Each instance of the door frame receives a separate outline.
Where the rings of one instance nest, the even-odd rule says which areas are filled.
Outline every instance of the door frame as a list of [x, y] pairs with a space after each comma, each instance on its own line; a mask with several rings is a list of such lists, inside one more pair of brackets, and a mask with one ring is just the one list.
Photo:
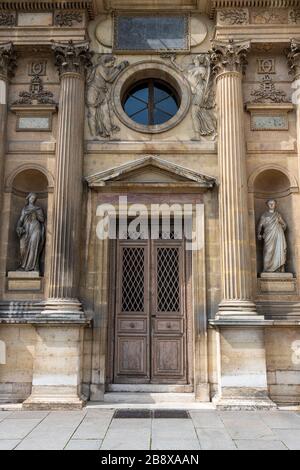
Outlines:
[[[181, 286], [181, 296], [183, 304], [185, 330], [185, 343], [184, 368], [186, 372], [186, 381], [169, 381], [166, 379], [160, 382], [156, 381], [146, 382], [139, 378], [117, 383], [132, 384], [147, 384], [151, 388], [152, 384], [154, 390], [158, 385], [183, 386], [194, 388], [194, 346], [193, 309], [192, 268], [192, 259], [191, 252], [185, 250], [184, 245], [182, 249], [185, 253], [181, 261], [182, 265], [184, 286]], [[119, 244], [117, 240], [109, 242], [109, 294], [108, 337], [108, 349], [107, 353], [108, 359], [108, 365], [106, 383], [107, 386], [114, 384], [115, 376], [116, 338], [117, 304], [117, 290], [122, 287], [117, 283], [121, 281], [116, 271]], [[158, 240], [153, 243], [147, 241], [151, 247], [147, 255], [148, 264], [151, 271], [154, 271], [155, 263], [153, 262], [155, 254], [155, 245], [164, 244], [164, 240]], [[149, 305], [148, 301], [147, 311], [148, 317], [148, 341], [151, 341], [153, 328], [151, 315], [148, 311]], [[154, 275], [150, 271], [144, 276], [151, 292]], [[148, 345], [150, 357], [147, 357], [151, 373], [153, 366], [152, 347]], [[172, 240], [170, 246], [180, 245], [179, 243]], [[146, 244], [142, 242], [135, 241], [136, 246]], [[146, 293], [146, 301], [148, 296]]]
[[[112, 328], [115, 324], [111, 317], [110, 312], [114, 311], [114, 287], [112, 267], [115, 261], [115, 255], [108, 240], [101, 240], [96, 236], [98, 219], [92, 217], [99, 204], [108, 203], [115, 206], [117, 216], [120, 216], [119, 197], [126, 195], [129, 203], [141, 203], [149, 208], [152, 203], [164, 204], [166, 197], [166, 192], [158, 193], [155, 187], [155, 195], [149, 188], [148, 192], [139, 191], [134, 193], [119, 191], [114, 192], [96, 191], [89, 192], [88, 209], [92, 222], [89, 233], [94, 234], [91, 239], [94, 246], [89, 268], [94, 280], [93, 288], [91, 292], [92, 296], [90, 301], [93, 309], [93, 328], [91, 341], [92, 345], [90, 394], [91, 401], [103, 401], [105, 393], [112, 381]], [[205, 239], [205, 203], [211, 200], [210, 192], [181, 191], [167, 194], [169, 204], [183, 203], [190, 204], [198, 204], [201, 208], [201, 213], [192, 211], [193, 229], [202, 242], [200, 250], [186, 252], [191, 259], [189, 263], [190, 271], [186, 276], [190, 293], [188, 311], [189, 328], [192, 340], [189, 344], [191, 360], [189, 370], [194, 388], [196, 400], [203, 402], [210, 402], [211, 396], [209, 377], [208, 335], [206, 284]]]

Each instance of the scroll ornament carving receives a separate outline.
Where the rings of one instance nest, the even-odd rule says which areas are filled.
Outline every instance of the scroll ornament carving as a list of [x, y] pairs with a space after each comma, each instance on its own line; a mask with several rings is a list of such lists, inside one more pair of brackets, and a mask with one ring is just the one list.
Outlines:
[[281, 9], [274, 10], [270, 9], [266, 10], [260, 10], [260, 9], [256, 11], [252, 11], [252, 23], [257, 24], [286, 24], [287, 22], [287, 14], [285, 10], [279, 10]]
[[91, 60], [92, 54], [89, 49], [89, 42], [87, 41], [78, 43], [74, 43], [72, 40], [67, 43], [57, 43], [53, 42], [52, 48], [54, 52], [55, 56], [55, 65], [57, 66], [60, 76], [67, 73], [74, 73], [82, 75], [86, 75], [85, 74], [87, 70], [92, 64]]
[[114, 134], [120, 131], [120, 128], [114, 123], [111, 99], [111, 89], [113, 84], [122, 71], [129, 65], [128, 61], [124, 61], [116, 65], [116, 58], [110, 54], [103, 54], [105, 55], [96, 54], [94, 64], [90, 69], [87, 78], [87, 83], [86, 102], [88, 109], [88, 119], [90, 131], [93, 138], [97, 140], [107, 139], [111, 139]]
[[81, 13], [77, 12], [66, 12], [60, 11], [62, 12], [58, 12], [55, 16], [55, 25], [61, 27], [72, 27], [74, 23], [81, 23], [83, 20], [83, 16]]
[[235, 71], [244, 73], [247, 65], [247, 55], [250, 49], [250, 41], [237, 42], [232, 39], [228, 41], [224, 42], [214, 40], [212, 50], [210, 53], [210, 59], [212, 66], [212, 72], [215, 73], [230, 72]]
[[249, 15], [248, 10], [242, 9], [228, 9], [220, 11], [219, 15], [219, 19], [222, 24], [231, 25], [239, 25], [248, 24], [249, 22]]
[[57, 105], [53, 98], [53, 93], [44, 89], [44, 86], [41, 78], [37, 75], [32, 78], [29, 91], [22, 91], [19, 95], [20, 99], [13, 103], [13, 105], [34, 105], [38, 104], [53, 105]]
[[182, 73], [183, 73], [190, 86], [192, 97], [192, 114], [196, 139], [197, 140], [205, 139], [209, 138], [213, 140], [217, 137], [217, 121], [215, 113], [216, 104], [214, 83], [214, 79], [210, 62], [210, 58], [208, 54], [200, 54], [194, 57], [193, 62], [183, 69], [176, 60], [176, 54], [163, 54], [162, 57], [170, 59], [173, 66]]
[[16, 17], [15, 13], [7, 12], [0, 12], [0, 26], [6, 26], [11, 27], [16, 25]]
[[270, 102], [275, 103], [284, 103], [288, 102], [287, 96], [285, 92], [281, 90], [277, 90], [274, 82], [269, 75], [265, 75], [262, 82], [260, 84], [258, 89], [251, 92], [251, 96], [254, 98], [253, 101], [255, 103], [266, 103]]
[[42, 208], [36, 205], [37, 197], [36, 193], [30, 193], [26, 199], [27, 202], [21, 213], [21, 215], [17, 224], [17, 234], [20, 240], [20, 264], [19, 271], [24, 271], [28, 272], [33, 271], [40, 271], [40, 260], [45, 242], [45, 216]]
[[289, 16], [289, 22], [293, 24], [299, 24], [300, 22], [300, 9], [294, 9], [290, 11]]
[[8, 44], [4, 44], [0, 45], [0, 76], [9, 78], [13, 76], [14, 76], [14, 72], [17, 66], [17, 57], [12, 43], [6, 43]]
[[266, 202], [267, 210], [261, 217], [258, 225], [257, 234], [259, 241], [263, 240], [264, 244], [263, 258], [264, 264], [264, 272], [268, 273], [285, 272], [285, 267], [287, 260], [287, 243], [285, 233], [287, 225], [282, 216], [277, 210], [277, 200], [271, 199]]

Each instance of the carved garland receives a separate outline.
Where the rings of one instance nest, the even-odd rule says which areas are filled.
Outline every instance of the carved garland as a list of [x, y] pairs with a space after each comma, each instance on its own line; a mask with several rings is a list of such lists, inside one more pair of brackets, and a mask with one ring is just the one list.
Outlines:
[[14, 13], [6, 12], [0, 12], [0, 26], [9, 26], [7, 27], [15, 26], [16, 24], [16, 16]]
[[59, 11], [55, 16], [55, 26], [64, 27], [72, 27], [74, 23], [81, 23], [83, 20], [83, 16], [81, 13], [75, 12], [65, 12]]

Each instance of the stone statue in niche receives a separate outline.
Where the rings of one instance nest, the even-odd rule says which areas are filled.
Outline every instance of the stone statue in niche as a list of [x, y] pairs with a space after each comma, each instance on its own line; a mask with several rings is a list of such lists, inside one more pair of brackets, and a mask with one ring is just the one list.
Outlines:
[[20, 261], [19, 271], [32, 272], [30, 271], [40, 272], [40, 260], [45, 242], [45, 216], [43, 210], [36, 205], [37, 197], [36, 193], [30, 193], [26, 199], [27, 203], [23, 209], [17, 225], [17, 234], [20, 240]]
[[124, 61], [117, 65], [116, 64], [116, 59], [112, 54], [97, 55], [96, 57], [96, 62], [92, 68], [89, 71], [87, 79], [87, 86], [86, 101], [88, 109], [88, 119], [90, 131], [93, 138], [98, 140], [105, 139], [111, 139], [114, 133], [116, 133], [120, 131], [119, 127], [114, 123], [112, 114], [111, 103], [111, 89], [112, 85], [121, 72], [129, 65], [128, 61]]
[[164, 58], [169, 58], [175, 68], [184, 74], [191, 87], [192, 99], [192, 115], [196, 136], [196, 140], [208, 139], [215, 140], [217, 133], [217, 121], [215, 113], [215, 107], [216, 107], [212, 73], [210, 63], [210, 57], [206, 54], [200, 54], [194, 57], [193, 63], [184, 68], [179, 65], [176, 60], [176, 55], [172, 54], [170, 55], [163, 55]]
[[285, 233], [287, 225], [282, 216], [277, 210], [277, 200], [271, 199], [266, 202], [267, 210], [262, 216], [259, 222], [258, 229], [258, 239], [264, 241], [263, 261], [264, 263], [264, 273], [284, 273], [287, 260], [287, 243]]

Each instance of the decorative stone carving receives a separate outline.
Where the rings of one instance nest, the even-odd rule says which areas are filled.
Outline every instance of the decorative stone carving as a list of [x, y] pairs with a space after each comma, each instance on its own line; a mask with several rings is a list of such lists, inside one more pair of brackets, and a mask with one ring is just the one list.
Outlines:
[[279, 9], [275, 10], [271, 8], [269, 9], [262, 9], [252, 10], [251, 15], [251, 22], [255, 24], [287, 24], [287, 11], [283, 9]]
[[22, 212], [17, 225], [17, 234], [20, 239], [20, 265], [19, 270], [29, 272], [31, 271], [40, 272], [40, 260], [45, 242], [45, 216], [43, 210], [36, 205], [37, 197], [36, 193], [31, 193], [26, 197], [27, 203]]
[[300, 9], [294, 9], [289, 12], [289, 23], [294, 24], [299, 24], [300, 22]]
[[274, 74], [276, 73], [275, 66], [275, 59], [273, 58], [260, 58], [258, 59], [257, 60], [257, 66], [258, 64], [257, 73], [260, 74]]
[[215, 100], [215, 95], [214, 82], [210, 62], [210, 58], [208, 54], [199, 54], [193, 58], [193, 63], [184, 68], [180, 67], [176, 60], [176, 55], [166, 55], [162, 57], [169, 57], [174, 67], [184, 74], [190, 85], [192, 96], [192, 114], [195, 132], [198, 140], [209, 137], [215, 140], [217, 132], [217, 120], [215, 114], [215, 109], [216, 105]]
[[57, 13], [56, 12], [54, 22], [55, 26], [66, 27], [72, 27], [74, 23], [80, 23], [83, 21], [83, 17], [82, 13], [78, 12], [65, 12], [61, 11]]
[[9, 12], [0, 12], [0, 26], [6, 26], [11, 27], [16, 25], [16, 17], [15, 13]]
[[221, 24], [230, 25], [239, 25], [248, 24], [249, 22], [249, 13], [248, 9], [226, 9], [221, 11], [220, 10], [218, 17], [219, 21]]
[[288, 64], [290, 71], [290, 73], [294, 75], [298, 75], [300, 72], [300, 41], [292, 38], [291, 42], [291, 46], [290, 50], [287, 51]]
[[17, 66], [17, 59], [13, 44], [12, 43], [8, 43], [6, 44], [1, 44], [0, 47], [0, 78], [11, 78], [14, 74], [15, 69]]
[[47, 74], [47, 61], [45, 60], [37, 60], [39, 61], [34, 61], [29, 64], [29, 70], [28, 75], [31, 76], [46, 76]]
[[249, 51], [250, 47], [250, 41], [243, 41], [241, 42], [231, 39], [225, 42], [219, 41], [213, 41], [213, 46], [211, 51], [210, 56], [212, 67], [212, 71], [215, 73], [238, 71], [244, 72], [247, 65], [247, 55]]
[[277, 201], [271, 198], [266, 204], [268, 209], [262, 216], [259, 222], [257, 232], [258, 239], [264, 241], [264, 246], [263, 257], [264, 267], [263, 269], [265, 273], [285, 272], [285, 267], [287, 259], [287, 244], [285, 234], [287, 227], [287, 225], [282, 216], [277, 210]]
[[19, 93], [20, 99], [14, 102], [12, 106], [19, 105], [35, 105], [40, 104], [55, 105], [56, 103], [53, 98], [53, 93], [49, 91], [44, 90], [44, 86], [41, 78], [37, 75], [32, 78], [29, 91], [23, 91]]
[[284, 103], [288, 101], [287, 96], [285, 92], [281, 90], [277, 90], [274, 82], [269, 75], [265, 75], [265, 76], [260, 84], [258, 89], [251, 92], [251, 96], [253, 96], [253, 103], [266, 103], [270, 102], [275, 103]]
[[88, 116], [89, 126], [91, 134], [94, 139], [108, 139], [112, 138], [113, 134], [120, 131], [119, 127], [113, 122], [111, 99], [111, 89], [112, 85], [122, 71], [129, 65], [128, 61], [124, 61], [117, 65], [116, 64], [116, 58], [110, 54], [103, 55], [96, 55], [95, 65], [90, 70], [87, 79], [87, 85], [86, 102], [88, 109]]
[[67, 73], [74, 73], [79, 74], [84, 76], [87, 70], [91, 65], [91, 59], [92, 55], [89, 49], [89, 42], [87, 41], [78, 43], [74, 43], [72, 40], [67, 43], [55, 43], [54, 41], [52, 48], [54, 52], [55, 56], [55, 65], [57, 66], [60, 76]]

